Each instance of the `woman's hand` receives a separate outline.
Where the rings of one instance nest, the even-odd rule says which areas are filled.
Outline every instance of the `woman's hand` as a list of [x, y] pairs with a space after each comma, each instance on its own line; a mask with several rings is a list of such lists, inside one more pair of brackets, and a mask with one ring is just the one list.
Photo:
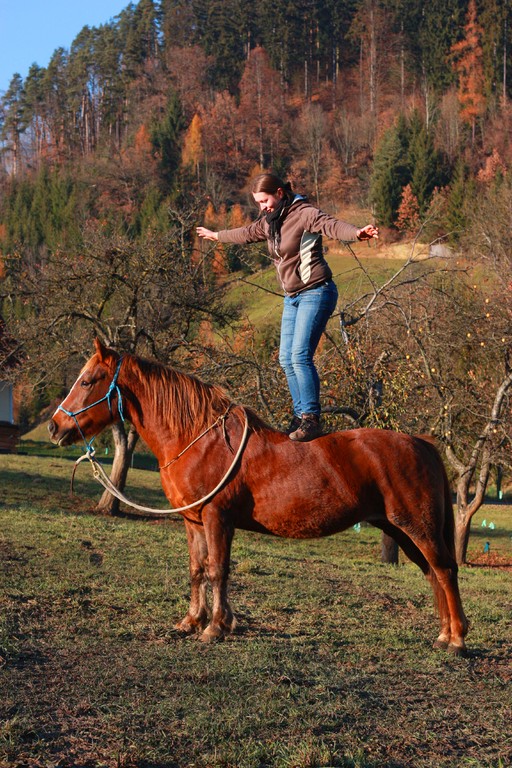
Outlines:
[[373, 238], [378, 239], [379, 233], [378, 228], [370, 224], [369, 224], [359, 230], [357, 234], [357, 239], [361, 241], [373, 239]]
[[197, 227], [196, 230], [198, 236], [205, 239], [209, 240], [218, 241], [218, 233], [205, 228], [206, 227]]

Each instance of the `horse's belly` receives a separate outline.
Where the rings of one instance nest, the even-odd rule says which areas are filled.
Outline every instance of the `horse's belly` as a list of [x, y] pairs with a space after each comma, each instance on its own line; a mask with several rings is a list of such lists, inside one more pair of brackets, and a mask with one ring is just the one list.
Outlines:
[[295, 457], [295, 461], [279, 462], [277, 456], [265, 463], [259, 462], [257, 474], [252, 464], [249, 472], [245, 473], [243, 490], [233, 508], [241, 523], [239, 527], [262, 530], [275, 535], [292, 538], [316, 538], [339, 532], [364, 519], [367, 513], [375, 514], [380, 505], [371, 481], [354, 465], [349, 463], [346, 458], [342, 460], [332, 451], [330, 443], [319, 440], [315, 450], [314, 440], [309, 451]]
[[259, 526], [267, 532], [281, 537], [302, 539], [309, 538], [318, 538], [342, 531], [361, 520], [360, 510], [351, 503], [344, 503], [334, 497], [320, 500], [313, 497], [288, 500], [277, 499], [271, 504], [260, 505], [256, 504], [253, 511], [252, 518]]

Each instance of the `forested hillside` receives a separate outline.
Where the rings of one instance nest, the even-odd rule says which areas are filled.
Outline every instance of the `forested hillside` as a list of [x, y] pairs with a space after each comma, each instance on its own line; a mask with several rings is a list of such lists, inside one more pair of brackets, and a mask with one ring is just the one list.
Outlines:
[[34, 64], [24, 80], [16, 73], [1, 100], [0, 123], [1, 155], [1, 241], [4, 254], [20, 243], [34, 250], [51, 248], [76, 237], [83, 223], [94, 219], [136, 238], [151, 229], [166, 230], [170, 206], [179, 207], [188, 193], [198, 190], [217, 216], [225, 203], [235, 218], [241, 214], [231, 205], [248, 203], [242, 191], [256, 169], [271, 167], [289, 176], [316, 201], [335, 210], [345, 203], [371, 206], [380, 225], [410, 229], [427, 214], [433, 197], [441, 195], [446, 212], [445, 228], [456, 233], [464, 224], [461, 202], [474, 182], [504, 173], [511, 163], [512, 9], [508, 0], [305, 0], [275, 4], [242, 0], [144, 0], [130, 5], [111, 22], [97, 28], [83, 27], [68, 49], [57, 49], [49, 62]]

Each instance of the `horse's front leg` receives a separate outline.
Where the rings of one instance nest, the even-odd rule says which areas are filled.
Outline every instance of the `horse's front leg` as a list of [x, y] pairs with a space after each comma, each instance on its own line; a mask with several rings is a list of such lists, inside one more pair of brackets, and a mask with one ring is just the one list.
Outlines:
[[222, 516], [214, 513], [206, 519], [203, 518], [208, 549], [208, 573], [213, 599], [211, 620], [199, 639], [205, 642], [221, 640], [234, 629], [236, 622], [227, 598], [227, 589], [229, 573], [231, 546], [234, 530], [232, 525], [228, 524]]
[[208, 550], [203, 526], [185, 520], [185, 522], [189, 551], [190, 586], [191, 590], [189, 610], [183, 619], [175, 625], [176, 629], [187, 634], [192, 634], [202, 631], [208, 622], [207, 585], [207, 569]]

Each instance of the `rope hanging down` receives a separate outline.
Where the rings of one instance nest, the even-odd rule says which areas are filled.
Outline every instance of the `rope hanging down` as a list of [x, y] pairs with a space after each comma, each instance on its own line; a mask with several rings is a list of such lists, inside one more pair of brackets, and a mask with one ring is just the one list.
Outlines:
[[76, 461], [73, 476], [77, 466], [81, 462], [85, 459], [89, 460], [93, 469], [93, 476], [108, 492], [119, 500], [131, 507], [142, 512], [157, 516], [164, 516], [185, 511], [201, 504], [205, 503], [215, 496], [230, 476], [240, 457], [245, 447], [249, 428], [247, 414], [244, 412], [245, 421], [244, 428], [240, 444], [231, 464], [229, 468], [222, 479], [214, 489], [202, 498], [188, 505], [171, 509], [157, 509], [140, 505], [130, 500], [121, 492], [116, 487], [112, 482], [97, 459], [94, 457], [94, 450], [89, 450]]

